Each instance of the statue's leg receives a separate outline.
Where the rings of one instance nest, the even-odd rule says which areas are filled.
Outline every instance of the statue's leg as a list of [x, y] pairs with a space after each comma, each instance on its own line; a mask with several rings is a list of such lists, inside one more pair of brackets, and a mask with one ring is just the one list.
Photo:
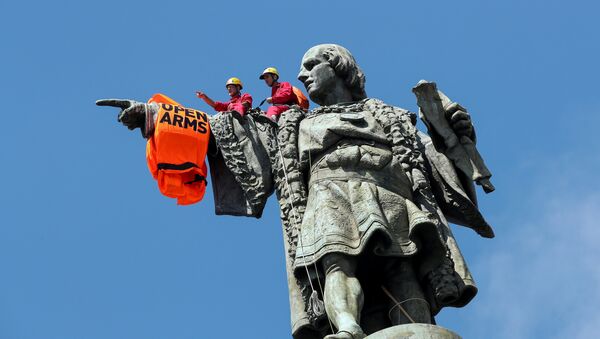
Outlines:
[[322, 264], [326, 275], [325, 282], [324, 301], [327, 315], [333, 324], [339, 331], [335, 334], [327, 336], [326, 339], [343, 338], [359, 339], [365, 336], [359, 324], [359, 317], [363, 304], [364, 298], [361, 286], [355, 275], [356, 267], [356, 259], [353, 257], [336, 253], [332, 253], [324, 256], [322, 260]]
[[391, 295], [389, 296], [390, 302], [390, 308], [389, 315], [392, 325], [397, 325], [411, 323], [431, 323], [431, 315], [429, 305], [424, 296], [422, 288], [417, 279], [412, 263], [410, 259], [399, 259], [391, 261], [386, 272], [386, 281], [384, 286]]

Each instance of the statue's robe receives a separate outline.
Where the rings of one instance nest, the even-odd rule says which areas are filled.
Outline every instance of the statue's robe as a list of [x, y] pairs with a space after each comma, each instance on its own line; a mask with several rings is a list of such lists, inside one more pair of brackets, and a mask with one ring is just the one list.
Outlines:
[[[241, 116], [235, 112], [214, 116], [211, 121], [211, 129], [217, 145], [215, 152], [208, 154], [217, 214], [260, 217], [268, 197], [275, 189], [280, 205], [285, 248], [293, 335], [297, 339], [321, 338], [328, 327], [327, 319], [315, 307], [307, 277], [314, 280], [313, 288], [325, 280], [316, 262], [323, 255], [315, 252], [312, 257], [303, 255], [307, 249], [302, 243], [302, 224], [305, 215], [314, 219], [316, 206], [308, 205], [310, 175], [313, 165], [307, 158], [306, 132], [301, 130], [301, 123], [307, 115], [299, 109], [291, 109], [282, 115], [278, 125], [256, 112]], [[398, 129], [411, 130], [414, 140], [411, 146], [419, 160], [416, 168], [407, 173], [413, 183], [422, 172], [425, 184], [409, 187], [414, 192], [405, 192], [407, 185], [398, 191], [392, 189], [391, 196], [407, 198], [408, 227], [421, 235], [421, 240], [437, 244], [442, 250], [431, 251], [428, 262], [440, 263], [439, 276], [426, 280], [424, 275], [419, 276], [425, 285], [424, 291], [434, 316], [444, 306], [462, 307], [476, 295], [476, 286], [448, 225], [448, 221], [469, 227], [481, 234], [494, 234], [478, 210], [473, 183], [457, 172], [449, 159], [437, 150], [428, 136], [407, 125], [413, 117], [412, 113], [383, 103], [375, 99], [365, 99], [359, 103], [368, 116], [378, 118], [372, 134], [390, 149], [401, 149], [393, 143], [400, 139]], [[459, 293], [450, 300], [442, 300], [436, 297], [442, 280], [454, 284]], [[408, 231], [404, 248], [397, 247], [407, 256], [417, 255], [419, 244]], [[343, 114], [334, 108], [322, 107], [308, 113], [312, 117], [319, 114]], [[393, 152], [390, 163], [400, 170], [399, 156]], [[368, 232], [362, 232], [357, 239], [369, 237]], [[381, 185], [376, 183], [373, 187], [379, 190]], [[322, 290], [317, 293], [322, 300]]]

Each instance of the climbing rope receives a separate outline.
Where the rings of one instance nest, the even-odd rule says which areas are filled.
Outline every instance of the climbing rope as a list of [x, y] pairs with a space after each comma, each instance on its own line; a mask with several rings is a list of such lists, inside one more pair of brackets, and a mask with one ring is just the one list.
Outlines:
[[[292, 216], [294, 220], [294, 226], [298, 235], [299, 246], [304, 249], [302, 237], [300, 232], [299, 221], [300, 218], [296, 209], [293, 203], [291, 186], [289, 181], [284, 158], [278, 143], [276, 144], [284, 175], [285, 185], [288, 191], [288, 201], [293, 211]], [[316, 315], [319, 316], [325, 314], [325, 307], [324, 302], [319, 299], [318, 294], [314, 287], [305, 257], [303, 255], [301, 259], [305, 269], [311, 290], [311, 295], [309, 298], [309, 306]], [[316, 262], [313, 262], [314, 269], [321, 294], [324, 295], [324, 292], [317, 266], [316, 267]], [[327, 317], [331, 331], [335, 334], [331, 320]]]

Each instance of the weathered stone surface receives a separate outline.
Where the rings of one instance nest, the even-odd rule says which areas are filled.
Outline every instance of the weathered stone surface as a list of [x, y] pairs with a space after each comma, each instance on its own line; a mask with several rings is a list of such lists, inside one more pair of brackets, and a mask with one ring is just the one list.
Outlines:
[[370, 335], [364, 339], [461, 339], [461, 337], [455, 333], [439, 326], [428, 324], [405, 324], [391, 327]]

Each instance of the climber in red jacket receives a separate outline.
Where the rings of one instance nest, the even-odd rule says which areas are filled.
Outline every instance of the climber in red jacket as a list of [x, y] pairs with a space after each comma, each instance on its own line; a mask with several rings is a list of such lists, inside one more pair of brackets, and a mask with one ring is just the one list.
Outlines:
[[204, 93], [200, 91], [196, 92], [197, 97], [203, 100], [214, 109], [219, 112], [228, 111], [236, 111], [243, 115], [252, 107], [252, 96], [247, 93], [241, 94], [241, 90], [243, 86], [242, 82], [237, 77], [231, 77], [226, 83], [227, 90], [231, 98], [230, 98], [229, 102], [222, 102], [214, 101]]
[[258, 78], [264, 80], [267, 86], [271, 87], [271, 97], [267, 98], [266, 101], [273, 105], [268, 108], [266, 115], [271, 119], [277, 121], [281, 113], [289, 109], [289, 106], [297, 103], [296, 95], [294, 94], [292, 85], [288, 82], [278, 82], [279, 74], [275, 67], [267, 67]]

